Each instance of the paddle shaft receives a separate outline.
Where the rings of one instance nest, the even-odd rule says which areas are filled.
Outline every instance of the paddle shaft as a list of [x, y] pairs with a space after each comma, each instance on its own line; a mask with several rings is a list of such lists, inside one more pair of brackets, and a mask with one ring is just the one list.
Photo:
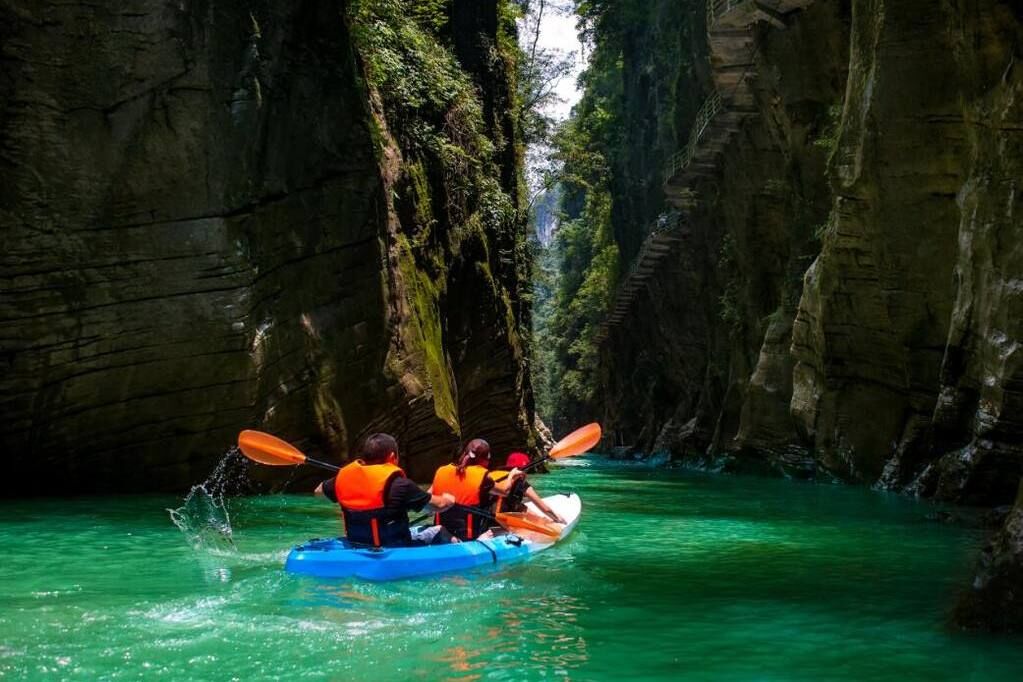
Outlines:
[[[454, 503], [447, 509], [460, 509], [467, 512], [490, 520], [496, 523], [500, 523], [494, 515], [482, 508]], [[424, 521], [434, 517], [435, 513], [428, 513], [420, 516], [410, 521], [410, 525], [414, 526]]]
[[323, 469], [328, 470], [335, 472], [340, 471], [340, 467], [324, 462], [306, 457], [305, 463], [313, 465]]
[[[497, 523], [500, 523], [495, 516], [477, 507], [455, 504], [450, 508], [460, 508], [471, 513], [475, 514], [493, 521]], [[526, 465], [520, 471], [525, 472], [530, 470], [551, 459], [553, 459], [546, 455], [545, 456]], [[409, 524], [414, 526], [434, 516], [432, 513], [422, 515], [413, 519]], [[492, 480], [499, 482], [506, 478], [511, 474], [505, 474]]]
[[[521, 468], [520, 471], [524, 473], [539, 466], [545, 462], [553, 459], [549, 455], [545, 455], [539, 459], [533, 461]], [[504, 481], [511, 473], [507, 473], [499, 477], [492, 479], [496, 482]]]
[[[496, 517], [485, 510], [480, 508], [456, 503], [449, 508], [458, 508], [473, 514], [499, 523]], [[307, 457], [305, 463], [335, 472], [339, 471], [340, 467], [324, 462]], [[410, 525], [414, 525], [433, 516], [433, 514], [426, 514], [412, 521]], [[544, 460], [537, 460], [537, 464]]]

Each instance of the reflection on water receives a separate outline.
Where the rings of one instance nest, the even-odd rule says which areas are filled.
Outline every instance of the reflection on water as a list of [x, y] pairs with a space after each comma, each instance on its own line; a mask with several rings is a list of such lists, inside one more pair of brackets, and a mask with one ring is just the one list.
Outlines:
[[[6, 553], [0, 572], [0, 676], [23, 678], [133, 679], [163, 676], [170, 679], [521, 680], [561, 679], [814, 680], [1019, 680], [1023, 669], [1023, 641], [946, 632], [944, 614], [967, 579], [979, 537], [974, 531], [925, 521], [934, 508], [863, 490], [605, 465], [590, 459], [589, 466], [566, 468], [534, 482], [542, 490], [576, 490], [585, 503], [581, 524], [570, 540], [524, 563], [450, 576], [390, 583], [323, 581], [286, 575], [281, 568], [288, 547], [311, 537], [337, 534], [338, 518], [332, 506], [307, 495], [218, 498], [216, 486], [187, 502], [148, 497], [3, 503], [0, 534]], [[174, 507], [181, 531], [167, 522], [165, 507]]]
[[473, 672], [487, 667], [487, 662], [479, 659], [485, 655], [489, 658], [489, 652], [482, 648], [478, 648], [470, 651], [464, 646], [458, 645], [447, 648], [437, 660], [446, 665], [454, 674], [441, 677], [447, 680], [457, 680], [461, 682], [470, 682], [480, 679], [481, 675]]
[[507, 671], [509, 680], [529, 670], [564, 676], [587, 661], [586, 642], [576, 614], [585, 608], [580, 599], [569, 595], [550, 594], [536, 597], [500, 597], [493, 606], [493, 615], [497, 623], [482, 623], [479, 631], [472, 633], [471, 643], [448, 646], [437, 659], [445, 665], [451, 674], [443, 679], [470, 680], [480, 679], [482, 670], [486, 670], [490, 678], [501, 679], [501, 671]]

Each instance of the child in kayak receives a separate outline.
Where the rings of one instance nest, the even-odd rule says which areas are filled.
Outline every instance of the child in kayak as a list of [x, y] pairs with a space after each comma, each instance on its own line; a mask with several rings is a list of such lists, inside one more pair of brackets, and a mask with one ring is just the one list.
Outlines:
[[[412, 540], [407, 512], [421, 510], [428, 505], [439, 511], [447, 509], [454, 501], [454, 496], [441, 494], [433, 495], [420, 489], [398, 466], [399, 459], [397, 442], [390, 434], [376, 433], [366, 439], [361, 450], [362, 457], [343, 467], [335, 477], [319, 484], [314, 492], [340, 505], [347, 538], [354, 544], [378, 547], [399, 547], [417, 544]], [[449, 533], [440, 528], [430, 535], [433, 544], [447, 543], [452, 539]]]
[[[484, 439], [472, 439], [463, 449], [456, 464], [449, 464], [441, 467], [436, 471], [430, 491], [433, 495], [450, 494], [459, 505], [489, 507], [494, 496], [504, 496], [510, 491], [515, 481], [523, 474], [515, 468], [500, 482], [496, 482], [488, 470], [490, 459], [490, 446]], [[489, 528], [489, 520], [458, 507], [439, 512], [435, 520], [461, 541], [477, 539]]]
[[[526, 512], [525, 498], [533, 502], [534, 506], [556, 523], [564, 524], [565, 520], [548, 506], [530, 484], [524, 474], [515, 480], [506, 495], [497, 499], [494, 508], [494, 512]], [[492, 471], [491, 475], [497, 482], [509, 477], [511, 472], [524, 468], [530, 464], [530, 459], [525, 453], [513, 452], [506, 457], [505, 468]], [[537, 519], [541, 521], [547, 521], [547, 519]]]

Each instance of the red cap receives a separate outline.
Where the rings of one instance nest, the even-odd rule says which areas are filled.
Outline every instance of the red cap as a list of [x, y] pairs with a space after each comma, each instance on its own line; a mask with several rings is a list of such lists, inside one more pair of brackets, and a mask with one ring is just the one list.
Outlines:
[[506, 468], [521, 468], [527, 466], [530, 462], [529, 456], [521, 452], [514, 452], [509, 454], [506, 460]]

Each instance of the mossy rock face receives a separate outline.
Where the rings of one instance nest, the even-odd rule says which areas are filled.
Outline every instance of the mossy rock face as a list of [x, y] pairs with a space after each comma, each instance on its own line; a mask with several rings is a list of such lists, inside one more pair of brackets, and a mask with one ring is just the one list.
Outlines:
[[[521, 157], [503, 153], [517, 144], [511, 121], [509, 59], [493, 60], [493, 41], [472, 32], [472, 41], [455, 40], [453, 55], [443, 57], [430, 47], [422, 60], [412, 57], [435, 38], [425, 33], [422, 24], [391, 16], [402, 27], [396, 32], [409, 38], [399, 46], [368, 37], [360, 44], [369, 54], [366, 64], [389, 63], [371, 79], [382, 90], [389, 83], [400, 83], [408, 69], [421, 70], [432, 105], [448, 107], [441, 117], [424, 116], [419, 129], [429, 131], [424, 143], [408, 140], [408, 103], [381, 95], [382, 107], [375, 111], [381, 129], [396, 131], [386, 142], [389, 156], [403, 160], [388, 177], [385, 201], [389, 214], [390, 294], [394, 300], [396, 332], [388, 358], [388, 368], [410, 394], [416, 432], [407, 434], [413, 445], [413, 474], [428, 478], [437, 464], [451, 459], [461, 438], [486, 437], [497, 454], [534, 445], [531, 390], [526, 375], [527, 356], [518, 331], [529, 313], [515, 303], [529, 269], [517, 212]], [[498, 2], [454, 3], [450, 8], [452, 25], [477, 25], [477, 31], [497, 31]], [[402, 54], [403, 70], [381, 57]], [[498, 52], [507, 47], [508, 36], [497, 35]], [[439, 79], [424, 78], [439, 69], [445, 73]], [[378, 3], [374, 11], [386, 13], [387, 3]], [[467, 73], [450, 77], [458, 67]]]
[[417, 268], [410, 246], [404, 236], [399, 236], [397, 247], [400, 273], [410, 307], [410, 314], [406, 320], [403, 332], [408, 337], [410, 349], [415, 349], [416, 357], [412, 364], [417, 367], [430, 394], [436, 415], [456, 432], [460, 430], [451, 369], [444, 344], [440, 306], [441, 288], [427, 274]]
[[[818, 3], [794, 17], [786, 31], [757, 30], [755, 102], [763, 115], [746, 119], [716, 158], [717, 168], [710, 178], [693, 185], [700, 203], [683, 214], [684, 239], [643, 284], [626, 321], [614, 328], [603, 347], [601, 387], [605, 426], [623, 442], [644, 450], [666, 448], [686, 459], [741, 458], [767, 470], [816, 475], [811, 441], [790, 409], [796, 360], [790, 349], [805, 273], [821, 248], [814, 227], [826, 222], [831, 205], [831, 190], [825, 172], [829, 150], [813, 143], [830, 112], [845, 94], [847, 20], [833, 3]], [[612, 184], [614, 236], [622, 251], [624, 273], [638, 247], [643, 229], [665, 208], [646, 197], [652, 186], [661, 192], [663, 161], [687, 142], [716, 63], [708, 49], [702, 17], [682, 16], [683, 28], [667, 35], [663, 29], [681, 11], [676, 3], [650, 3], [645, 11], [662, 20], [645, 21], [640, 37], [629, 36], [622, 62], [628, 92], [642, 98], [627, 107], [623, 129], [628, 141], [615, 150], [622, 159]], [[812, 66], [805, 64], [807, 54], [815, 54]]]
[[[5, 66], [3, 99], [50, 103], [7, 112], [3, 133], [23, 155], [3, 185], [2, 222], [21, 255], [0, 263], [0, 276], [15, 283], [0, 305], [19, 333], [5, 343], [3, 445], [17, 455], [3, 492], [16, 495], [63, 480], [78, 490], [180, 490], [202, 480], [242, 428], [260, 426], [315, 444], [344, 440], [342, 421], [316, 418], [354, 401], [315, 398], [343, 372], [353, 394], [369, 393], [386, 349], [385, 305], [381, 296], [380, 247], [372, 208], [379, 183], [347, 35], [336, 27], [337, 5], [294, 7], [284, 2], [212, 13], [137, 1], [112, 9], [43, 2], [5, 19], [22, 63], [38, 63], [31, 74], [10, 63]], [[362, 347], [346, 342], [353, 328], [361, 329]]]
[[[758, 115], [747, 118], [693, 186], [700, 202], [687, 215], [688, 237], [640, 288], [626, 321], [611, 332], [603, 348], [601, 384], [605, 426], [617, 441], [645, 451], [665, 448], [684, 459], [713, 465], [754, 456], [770, 470], [897, 489], [969, 504], [997, 505], [1009, 501], [1023, 472], [1023, 303], [1019, 178], [1023, 176], [1023, 74], [1016, 55], [1023, 33], [1020, 10], [997, 0], [969, 4], [854, 0], [848, 3], [801, 2], [780, 31], [765, 24], [754, 29], [751, 101]], [[622, 140], [610, 150], [615, 237], [627, 262], [637, 250], [656, 200], [649, 197], [666, 144], [683, 145], [706, 80], [680, 66], [690, 60], [713, 72], [721, 64], [699, 38], [687, 46], [683, 30], [664, 35], [665, 22], [649, 21], [618, 38], [622, 56], [592, 81], [623, 71], [628, 106], [620, 116]], [[960, 622], [1019, 629], [1019, 513], [1014, 514], [982, 565]], [[665, 3], [651, 2], [639, 11], [658, 17], [674, 11]], [[663, 58], [681, 46], [689, 54], [666, 67]]]
[[[207, 13], [203, 5], [171, 6], [131, 0], [115, 9], [44, 1], [2, 16], [13, 59], [1, 66], [0, 102], [27, 102], [0, 115], [13, 157], [0, 189], [0, 217], [11, 248], [0, 266], [5, 286], [0, 312], [17, 334], [0, 347], [0, 391], [3, 395], [2, 444], [13, 454], [2, 493], [56, 492], [55, 480], [81, 491], [183, 490], [203, 479], [243, 427], [272, 431], [325, 460], [344, 462], [368, 431], [390, 431], [399, 435], [413, 470], [422, 478], [456, 449], [467, 406], [459, 400], [458, 377], [477, 369], [451, 364], [446, 299], [458, 236], [476, 206], [446, 207], [454, 193], [515, 192], [498, 179], [517, 176], [518, 168], [482, 163], [454, 185], [438, 164], [431, 136], [404, 170], [391, 142], [388, 113], [373, 95], [350, 25], [338, 19], [355, 4], [264, 2]], [[516, 360], [492, 369], [514, 385], [523, 369], [503, 310], [492, 309], [499, 332], [490, 341]], [[466, 293], [464, 306], [491, 309], [495, 291], [518, 289], [514, 271], [502, 270], [481, 294]], [[448, 49], [434, 39], [429, 56], [468, 92], [477, 86]], [[528, 424], [525, 396], [508, 399], [502, 387], [472, 394], [484, 408], [490, 400]], [[478, 434], [504, 433], [507, 442], [529, 440], [528, 426], [508, 434], [505, 416], [473, 421]], [[394, 178], [409, 178], [410, 219], [393, 211]], [[475, 149], [490, 139], [479, 102], [462, 102], [459, 117], [478, 116]], [[251, 474], [275, 484], [317, 474], [256, 467]], [[406, 131], [439, 124], [411, 116]], [[508, 78], [477, 84], [485, 92], [501, 88]], [[413, 382], [393, 362], [397, 349], [400, 367], [415, 366]], [[483, 235], [484, 240], [508, 240], [503, 232]], [[447, 113], [451, 103], [438, 102], [433, 113]], [[401, 237], [401, 258], [389, 261]]]

